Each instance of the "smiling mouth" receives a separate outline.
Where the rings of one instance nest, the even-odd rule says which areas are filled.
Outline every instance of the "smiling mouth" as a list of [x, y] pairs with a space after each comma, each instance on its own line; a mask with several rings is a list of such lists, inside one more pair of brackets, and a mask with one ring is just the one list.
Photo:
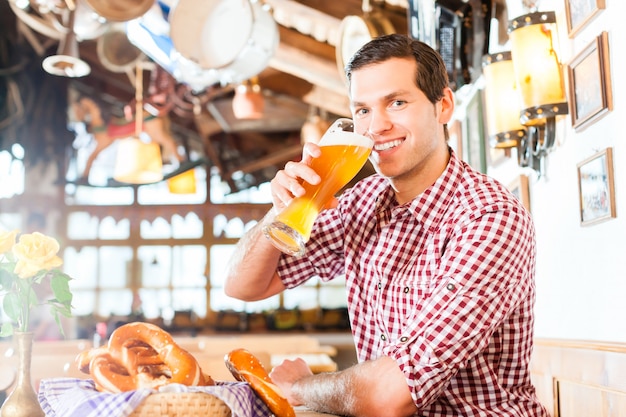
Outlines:
[[374, 148], [372, 148], [376, 151], [383, 151], [391, 149], [396, 147], [400, 145], [403, 141], [402, 139], [398, 139], [398, 140], [391, 141], [383, 143], [375, 144]]

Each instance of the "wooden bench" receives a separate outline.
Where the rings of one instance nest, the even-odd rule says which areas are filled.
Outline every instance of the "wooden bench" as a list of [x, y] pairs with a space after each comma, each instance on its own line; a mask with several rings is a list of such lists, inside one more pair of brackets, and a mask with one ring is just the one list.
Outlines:
[[554, 339], [536, 339], [531, 365], [531, 375], [540, 399], [554, 417], [626, 417], [626, 344]]

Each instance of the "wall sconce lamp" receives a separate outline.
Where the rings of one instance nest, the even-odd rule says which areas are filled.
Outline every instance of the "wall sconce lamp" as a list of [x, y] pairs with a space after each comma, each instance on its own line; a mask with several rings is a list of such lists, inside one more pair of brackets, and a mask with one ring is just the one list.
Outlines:
[[[544, 157], [551, 151], [555, 143], [555, 117], [569, 113], [562, 70], [555, 45], [557, 41], [556, 19], [554, 12], [534, 12], [509, 21], [509, 34], [511, 45], [510, 54], [505, 52], [486, 56], [483, 62], [483, 72], [486, 83], [485, 91], [489, 133], [491, 138], [491, 146], [501, 148], [518, 147], [518, 164], [523, 167], [530, 167], [542, 174]], [[517, 104], [517, 123], [513, 122], [512, 103]]]
[[485, 81], [485, 109], [487, 117], [487, 129], [491, 147], [499, 149], [518, 148], [518, 153], [521, 146], [527, 139], [527, 128], [520, 123], [520, 94], [517, 87], [510, 50], [483, 56], [483, 74]]

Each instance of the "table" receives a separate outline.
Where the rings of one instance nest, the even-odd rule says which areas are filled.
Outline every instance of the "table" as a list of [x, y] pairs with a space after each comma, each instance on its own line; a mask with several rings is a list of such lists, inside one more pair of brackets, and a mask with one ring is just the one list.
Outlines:
[[337, 417], [334, 415], [324, 413], [320, 413], [306, 408], [307, 407], [294, 407], [295, 412], [297, 417]]
[[337, 371], [337, 363], [332, 360], [330, 356], [324, 353], [305, 353], [301, 354], [271, 354], [271, 366], [272, 368], [279, 365], [285, 360], [293, 360], [297, 358], [301, 358], [306, 362], [313, 373], [330, 372]]

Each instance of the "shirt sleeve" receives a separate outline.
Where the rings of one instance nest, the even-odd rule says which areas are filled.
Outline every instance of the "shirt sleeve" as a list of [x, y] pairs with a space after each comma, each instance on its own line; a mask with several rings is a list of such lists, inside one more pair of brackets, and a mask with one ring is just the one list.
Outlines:
[[[503, 324], [514, 325], [518, 319], [519, 326], [503, 337], [529, 337], [528, 327], [533, 327], [528, 299], [534, 297], [535, 242], [533, 225], [527, 213], [510, 204], [500, 204], [502, 206], [486, 208], [455, 224], [451, 221], [447, 226], [451, 232], [441, 232], [446, 236], [444, 245], [438, 249], [440, 256], [434, 267], [434, 274], [427, 297], [395, 342], [385, 346], [382, 353], [395, 359], [405, 374], [416, 405], [420, 408], [428, 405], [443, 393], [452, 378], [462, 369], [472, 366], [482, 366], [472, 362], [483, 353], [491, 342], [494, 332], [503, 330]], [[494, 370], [485, 365], [479, 372], [488, 373]]]

